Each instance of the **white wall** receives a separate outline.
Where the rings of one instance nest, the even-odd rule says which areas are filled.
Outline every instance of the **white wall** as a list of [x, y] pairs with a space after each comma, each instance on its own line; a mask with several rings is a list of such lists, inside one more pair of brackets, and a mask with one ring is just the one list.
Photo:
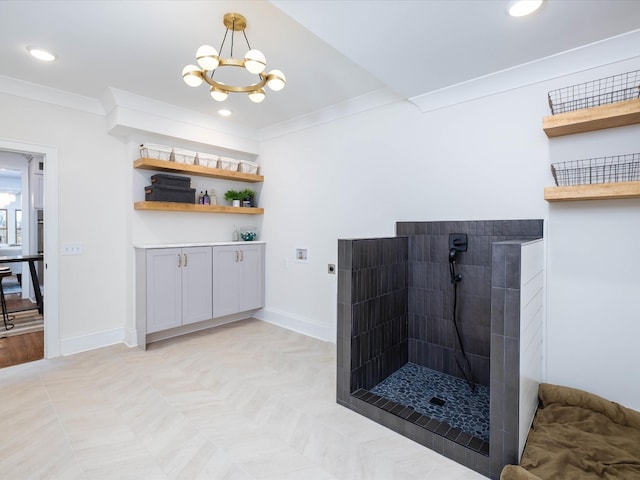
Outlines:
[[105, 135], [104, 117], [3, 94], [0, 98], [0, 108], [11, 115], [0, 115], [0, 128], [3, 137], [27, 143], [56, 146], [59, 150], [59, 218], [47, 220], [59, 222], [59, 243], [82, 242], [85, 254], [78, 256], [64, 256], [59, 258], [59, 329], [61, 343], [72, 342], [74, 338], [122, 330], [126, 310], [122, 282], [127, 270], [124, 253], [128, 247], [122, 233], [128, 220], [127, 210], [130, 206], [122, 200], [128, 185], [122, 181], [124, 169], [130, 166], [124, 162], [124, 149], [118, 140]]
[[[639, 125], [548, 140], [541, 128], [542, 118], [549, 114], [546, 97], [549, 90], [640, 68], [637, 58], [462, 103], [422, 114], [410, 103], [400, 102], [262, 142], [261, 159], [266, 179], [262, 199], [266, 210], [263, 229], [268, 245], [265, 319], [296, 329], [335, 338], [336, 314], [336, 277], [326, 273], [327, 264], [337, 262], [337, 238], [393, 235], [395, 221], [463, 220], [545, 218], [549, 248], [547, 381], [586, 389], [632, 407], [640, 409], [640, 393], [626, 373], [640, 368], [636, 345], [640, 330], [636, 295], [639, 290], [640, 251], [631, 246], [640, 233], [640, 200], [584, 202], [551, 206], [543, 200], [543, 187], [554, 185], [549, 163], [639, 151]], [[292, 259], [296, 245], [310, 248], [310, 264], [296, 264]]]

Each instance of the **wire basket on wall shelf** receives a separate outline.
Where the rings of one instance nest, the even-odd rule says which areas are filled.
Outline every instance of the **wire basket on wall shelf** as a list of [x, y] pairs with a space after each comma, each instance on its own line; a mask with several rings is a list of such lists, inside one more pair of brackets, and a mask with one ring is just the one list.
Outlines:
[[552, 164], [551, 169], [555, 182], [557, 186], [568, 186], [623, 182], [636, 181], [640, 181], [640, 153], [622, 155], [579, 160], [570, 161]]
[[552, 115], [629, 100], [640, 98], [640, 70], [638, 70], [584, 83], [562, 88], [548, 92], [548, 100]]

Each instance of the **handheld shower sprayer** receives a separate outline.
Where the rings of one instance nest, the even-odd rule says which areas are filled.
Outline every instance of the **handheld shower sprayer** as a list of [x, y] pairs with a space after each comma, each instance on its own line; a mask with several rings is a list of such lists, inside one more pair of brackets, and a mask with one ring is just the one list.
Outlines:
[[457, 252], [466, 252], [468, 244], [468, 238], [466, 234], [449, 234], [449, 259], [451, 279], [451, 284], [456, 284], [462, 280], [462, 276], [456, 273], [455, 269], [455, 265], [457, 254]]

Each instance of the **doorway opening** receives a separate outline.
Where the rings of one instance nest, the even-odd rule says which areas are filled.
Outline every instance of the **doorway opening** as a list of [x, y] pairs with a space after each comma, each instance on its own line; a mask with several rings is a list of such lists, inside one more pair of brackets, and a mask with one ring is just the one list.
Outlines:
[[[0, 139], [0, 169], [9, 158], [17, 163], [20, 172], [21, 196], [20, 208], [14, 208], [12, 213], [7, 212], [6, 223], [6, 240], [3, 235], [2, 212], [0, 214], [0, 258], [6, 241], [7, 248], [16, 250], [17, 255], [42, 256], [42, 260], [38, 259], [32, 263], [35, 273], [32, 277], [29, 262], [11, 264], [16, 267], [15, 276], [11, 274], [11, 281], [5, 279], [7, 290], [8, 310], [16, 317], [28, 316], [27, 310], [40, 314], [46, 319], [40, 341], [43, 358], [53, 358], [60, 355], [58, 314], [58, 222], [58, 188], [58, 156], [56, 147]], [[33, 342], [26, 342], [27, 335], [19, 335], [24, 341], [18, 352], [35, 348]], [[32, 300], [38, 290], [43, 293], [38, 305], [40, 309], [34, 309]], [[32, 278], [39, 280], [32, 285]], [[0, 330], [5, 331], [4, 325], [0, 325]]]

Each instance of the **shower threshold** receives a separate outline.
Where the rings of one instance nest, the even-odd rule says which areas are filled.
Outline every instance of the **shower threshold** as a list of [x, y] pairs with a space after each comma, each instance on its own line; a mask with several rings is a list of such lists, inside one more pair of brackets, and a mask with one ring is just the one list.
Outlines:
[[489, 387], [477, 385], [474, 393], [465, 380], [411, 363], [408, 363], [370, 390], [360, 389], [351, 394], [357, 398], [402, 418], [408, 421], [484, 455], [489, 455], [489, 416], [490, 404]]

